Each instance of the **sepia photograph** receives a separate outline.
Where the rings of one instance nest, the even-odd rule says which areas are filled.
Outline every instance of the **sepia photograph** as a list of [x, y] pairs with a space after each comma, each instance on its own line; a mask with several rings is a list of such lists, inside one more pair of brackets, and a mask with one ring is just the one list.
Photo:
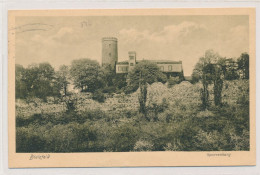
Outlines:
[[151, 153], [169, 152], [188, 153], [197, 152], [218, 157], [215, 153], [230, 157], [231, 153], [240, 151], [247, 152], [253, 151], [254, 136], [252, 131], [254, 116], [250, 113], [252, 97], [250, 83], [254, 83], [254, 74], [250, 73], [255, 56], [252, 44], [252, 18], [251, 13], [231, 14], [189, 14], [159, 13], [143, 14], [128, 10], [126, 14], [121, 11], [115, 14], [100, 10], [102, 13], [71, 15], [56, 14], [41, 12], [36, 15], [13, 15], [14, 22], [9, 24], [9, 42], [12, 46], [13, 60], [14, 105], [15, 112], [12, 118], [14, 128], [13, 132], [14, 154], [21, 153], [30, 153], [28, 159], [49, 159], [52, 153]]

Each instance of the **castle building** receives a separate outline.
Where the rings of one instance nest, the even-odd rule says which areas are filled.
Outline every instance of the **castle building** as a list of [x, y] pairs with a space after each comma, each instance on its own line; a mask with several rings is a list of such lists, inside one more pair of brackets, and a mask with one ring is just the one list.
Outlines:
[[[135, 51], [129, 51], [128, 53], [129, 57], [126, 61], [118, 62], [118, 59], [117, 38], [111, 37], [104, 37], [106, 38], [102, 38], [102, 66], [109, 65], [111, 65], [114, 70], [115, 70], [117, 74], [126, 74], [134, 68], [136, 64], [137, 64], [144, 60], [137, 60]], [[168, 76], [179, 76], [183, 77], [183, 72], [182, 61], [161, 60], [145, 60], [147, 61], [153, 62], [157, 64], [161, 71], [165, 73]]]
[[117, 42], [117, 38], [111, 37], [104, 37], [106, 38], [102, 38], [102, 66], [109, 65], [111, 65], [114, 70], [116, 64], [118, 61], [118, 57]]

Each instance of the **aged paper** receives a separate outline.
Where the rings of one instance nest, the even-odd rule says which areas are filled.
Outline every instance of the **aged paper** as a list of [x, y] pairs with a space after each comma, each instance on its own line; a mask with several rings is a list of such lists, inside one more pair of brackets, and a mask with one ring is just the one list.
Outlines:
[[152, 166], [223, 166], [256, 165], [255, 128], [255, 8], [194, 8], [192, 9], [154, 9], [80, 10], [26, 10], [8, 11], [8, 73], [9, 161], [9, 168], [58, 167], [129, 167]]

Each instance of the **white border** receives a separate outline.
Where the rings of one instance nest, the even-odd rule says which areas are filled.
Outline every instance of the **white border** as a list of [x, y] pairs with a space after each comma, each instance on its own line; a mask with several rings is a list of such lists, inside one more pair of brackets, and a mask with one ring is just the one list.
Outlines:
[[0, 54], [2, 58], [0, 61], [0, 118], [0, 173], [5, 175], [14, 174], [24, 175], [31, 174], [43, 175], [48, 174], [89, 174], [94, 175], [99, 174], [114, 175], [147, 174], [151, 175], [160, 174], [160, 175], [169, 174], [180, 175], [178, 174], [193, 175], [199, 174], [206, 175], [210, 174], [215, 175], [220, 174], [243, 175], [247, 174], [254, 175], [260, 175], [260, 169], [259, 160], [260, 156], [259, 151], [260, 151], [259, 130], [260, 125], [258, 117], [259, 111], [257, 107], [259, 103], [259, 97], [258, 90], [260, 84], [258, 75], [259, 71], [256, 69], [256, 151], [257, 157], [256, 166], [228, 167], [163, 167], [153, 168], [155, 167], [143, 168], [46, 168], [24, 169], [8, 169], [8, 138], [7, 125], [8, 127], [7, 106], [8, 77], [7, 70], [7, 10], [38, 9], [102, 9], [106, 8], [110, 9], [135, 8], [202, 8], [212, 7], [213, 8], [232, 7], [256, 7], [256, 68], [259, 68], [259, 54], [260, 48], [258, 42], [260, 40], [259, 36], [260, 26], [260, 1], [244, 1], [240, 0], [234, 1], [201, 1], [203, 0], [169, 1], [159, 2], [159, 0], [141, 1], [117, 0], [111, 1], [101, 0], [97, 1], [81, 0], [7, 0], [0, 1], [1, 13], [0, 26], [4, 26], [0, 30], [1, 31], [0, 40]]

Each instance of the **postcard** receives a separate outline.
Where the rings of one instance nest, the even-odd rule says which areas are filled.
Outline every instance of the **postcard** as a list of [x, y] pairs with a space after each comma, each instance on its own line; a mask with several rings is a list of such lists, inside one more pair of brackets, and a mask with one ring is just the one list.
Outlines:
[[8, 118], [9, 168], [64, 167], [124, 167], [177, 166], [235, 166], [256, 165], [255, 109], [255, 51], [255, 8], [177, 8], [175, 9], [111, 9], [79, 10], [9, 10], [8, 16]]

